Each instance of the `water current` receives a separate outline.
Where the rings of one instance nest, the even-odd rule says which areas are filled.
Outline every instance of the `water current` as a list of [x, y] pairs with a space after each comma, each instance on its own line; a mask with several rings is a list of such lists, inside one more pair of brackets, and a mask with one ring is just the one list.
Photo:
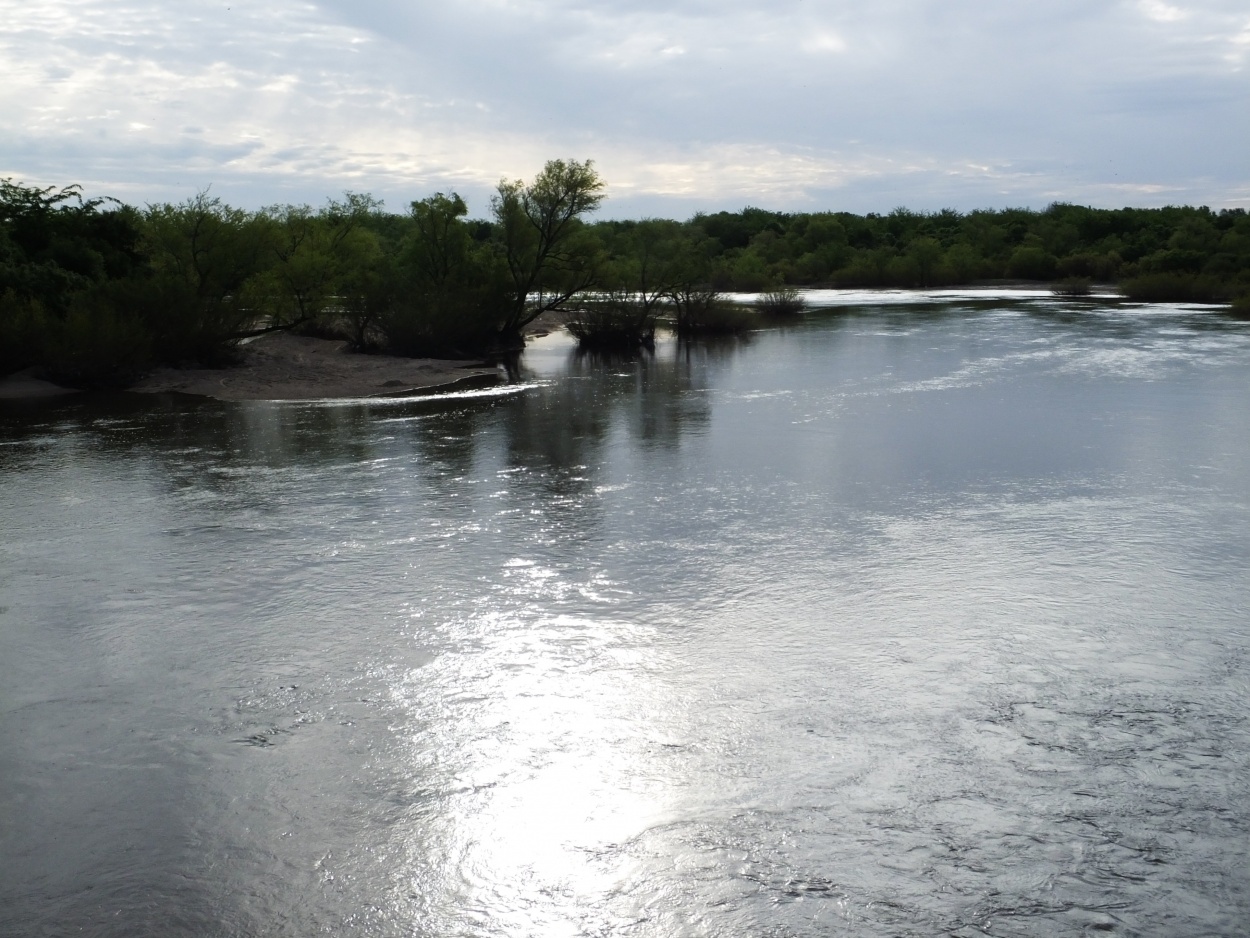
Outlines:
[[524, 353], [519, 381], [431, 396], [380, 400], [232, 403], [135, 395], [7, 404], [0, 414], [0, 928], [4, 936], [1012, 936], [1245, 934], [1250, 910], [1250, 327], [1211, 310], [1005, 293], [812, 294], [822, 310], [733, 342], [660, 347], [633, 360], [584, 357], [556, 334]]

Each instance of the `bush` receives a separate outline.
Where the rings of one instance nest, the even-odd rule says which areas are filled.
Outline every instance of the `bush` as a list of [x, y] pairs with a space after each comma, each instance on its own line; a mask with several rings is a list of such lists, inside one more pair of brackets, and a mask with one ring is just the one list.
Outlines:
[[1219, 284], [1209, 279], [1181, 273], [1149, 273], [1120, 282], [1120, 289], [1129, 299], [1141, 302], [1218, 302], [1224, 292]]
[[46, 315], [41, 304], [35, 300], [18, 296], [14, 291], [10, 290], [0, 296], [0, 375], [6, 375], [37, 363], [40, 359], [45, 342], [47, 326]]
[[675, 327], [677, 334], [682, 337], [701, 335], [735, 335], [749, 330], [755, 323], [756, 317], [753, 311], [744, 307], [728, 303], [722, 295], [712, 289], [684, 289], [674, 294], [673, 301], [676, 312]]
[[1115, 251], [1102, 254], [1091, 252], [1084, 252], [1070, 255], [1059, 260], [1056, 270], [1060, 278], [1081, 277], [1105, 281], [1113, 278], [1118, 273], [1122, 263], [1120, 256]]
[[1087, 296], [1092, 292], [1092, 280], [1087, 277], [1067, 277], [1055, 283], [1051, 292], [1058, 296], [1072, 297]]
[[65, 317], [50, 323], [44, 344], [43, 369], [47, 377], [58, 384], [85, 389], [120, 389], [134, 383], [151, 364], [151, 336], [134, 314], [117, 310], [102, 292], [93, 292], [77, 296]]
[[198, 295], [182, 278], [159, 274], [112, 282], [102, 288], [99, 294], [107, 307], [122, 311], [142, 325], [150, 338], [151, 355], [156, 361], [175, 366], [199, 365], [207, 367], [222, 367], [236, 360], [238, 339], [253, 323], [254, 315], [234, 296], [216, 297]]
[[760, 313], [766, 316], [775, 318], [790, 317], [798, 315], [805, 311], [807, 307], [806, 302], [795, 289], [786, 287], [762, 294], [755, 304]]
[[584, 348], [605, 349], [629, 349], [654, 347], [655, 317], [649, 308], [631, 293], [613, 291], [599, 296], [584, 298], [577, 309], [571, 311], [565, 323], [567, 329]]

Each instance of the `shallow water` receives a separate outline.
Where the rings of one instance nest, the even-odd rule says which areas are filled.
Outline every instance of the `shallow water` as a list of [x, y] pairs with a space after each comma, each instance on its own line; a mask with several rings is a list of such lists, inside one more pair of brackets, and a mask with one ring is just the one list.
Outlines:
[[579, 357], [557, 336], [527, 350], [521, 383], [425, 399], [289, 404], [132, 397], [5, 406], [0, 425], [0, 935], [119, 935], [1239, 935], [1250, 917], [1250, 328], [1207, 310], [1075, 302], [1021, 294], [814, 296], [827, 310], [745, 340], [612, 361]]

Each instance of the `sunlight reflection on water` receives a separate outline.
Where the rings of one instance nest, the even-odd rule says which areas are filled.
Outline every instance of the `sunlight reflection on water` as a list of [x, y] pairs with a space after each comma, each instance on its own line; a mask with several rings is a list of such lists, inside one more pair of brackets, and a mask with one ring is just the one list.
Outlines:
[[1250, 329], [1195, 310], [1099, 308], [1028, 294], [1005, 309], [968, 309], [961, 295], [934, 309], [858, 308], [735, 340], [616, 361], [575, 354], [560, 335], [536, 342], [516, 392], [293, 406], [120, 398], [99, 406], [68, 401], [0, 414], [0, 747], [0, 797], [21, 807], [0, 825], [0, 934], [78, 931], [101, 935], [926, 935], [1235, 934], [1250, 910], [1241, 854], [1250, 832], [1250, 582]]

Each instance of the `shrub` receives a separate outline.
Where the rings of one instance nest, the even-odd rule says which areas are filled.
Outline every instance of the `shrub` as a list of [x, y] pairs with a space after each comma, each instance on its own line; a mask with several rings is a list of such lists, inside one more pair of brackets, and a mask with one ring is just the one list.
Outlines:
[[1121, 282], [1120, 289], [1128, 299], [1143, 302], [1217, 302], [1223, 292], [1217, 283], [1208, 279], [1181, 273], [1148, 273]]
[[1059, 260], [1056, 270], [1060, 277], [1082, 277], [1101, 280], [1111, 279], [1117, 274], [1122, 263], [1120, 256], [1115, 251], [1102, 254], [1094, 252], [1083, 252], [1070, 255]]
[[1092, 280], [1087, 277], [1067, 277], [1055, 283], [1051, 292], [1058, 296], [1072, 297], [1087, 296], [1092, 292]]
[[940, 276], [948, 281], [967, 282], [983, 276], [986, 266], [986, 261], [974, 247], [962, 242], [953, 245], [947, 250], [940, 269]]
[[42, 305], [36, 300], [19, 296], [11, 289], [0, 295], [0, 375], [6, 375], [39, 362], [45, 341], [47, 321]]
[[93, 291], [76, 297], [65, 317], [49, 324], [43, 352], [43, 369], [48, 378], [60, 384], [84, 389], [123, 388], [133, 384], [151, 363], [151, 336], [134, 314], [118, 310], [102, 292]]
[[794, 288], [785, 287], [762, 294], [756, 303], [756, 308], [765, 316], [778, 318], [797, 316], [806, 310], [807, 306], [806, 302]]
[[150, 338], [152, 356], [157, 361], [175, 366], [194, 365], [221, 367], [234, 361], [237, 354], [237, 340], [253, 323], [253, 313], [244, 306], [241, 298], [201, 296], [182, 278], [160, 274], [112, 282], [101, 289], [100, 297], [112, 310], [125, 310], [128, 316], [141, 324]]
[[675, 328], [679, 336], [686, 337], [701, 335], [733, 335], [748, 331], [755, 323], [756, 315], [751, 309], [728, 303], [722, 295], [715, 290], [694, 288], [676, 291], [672, 298], [676, 313]]
[[654, 346], [655, 318], [650, 309], [633, 294], [622, 291], [612, 291], [605, 294], [583, 298], [578, 307], [569, 313], [565, 325], [582, 347], [600, 349], [627, 349]]

